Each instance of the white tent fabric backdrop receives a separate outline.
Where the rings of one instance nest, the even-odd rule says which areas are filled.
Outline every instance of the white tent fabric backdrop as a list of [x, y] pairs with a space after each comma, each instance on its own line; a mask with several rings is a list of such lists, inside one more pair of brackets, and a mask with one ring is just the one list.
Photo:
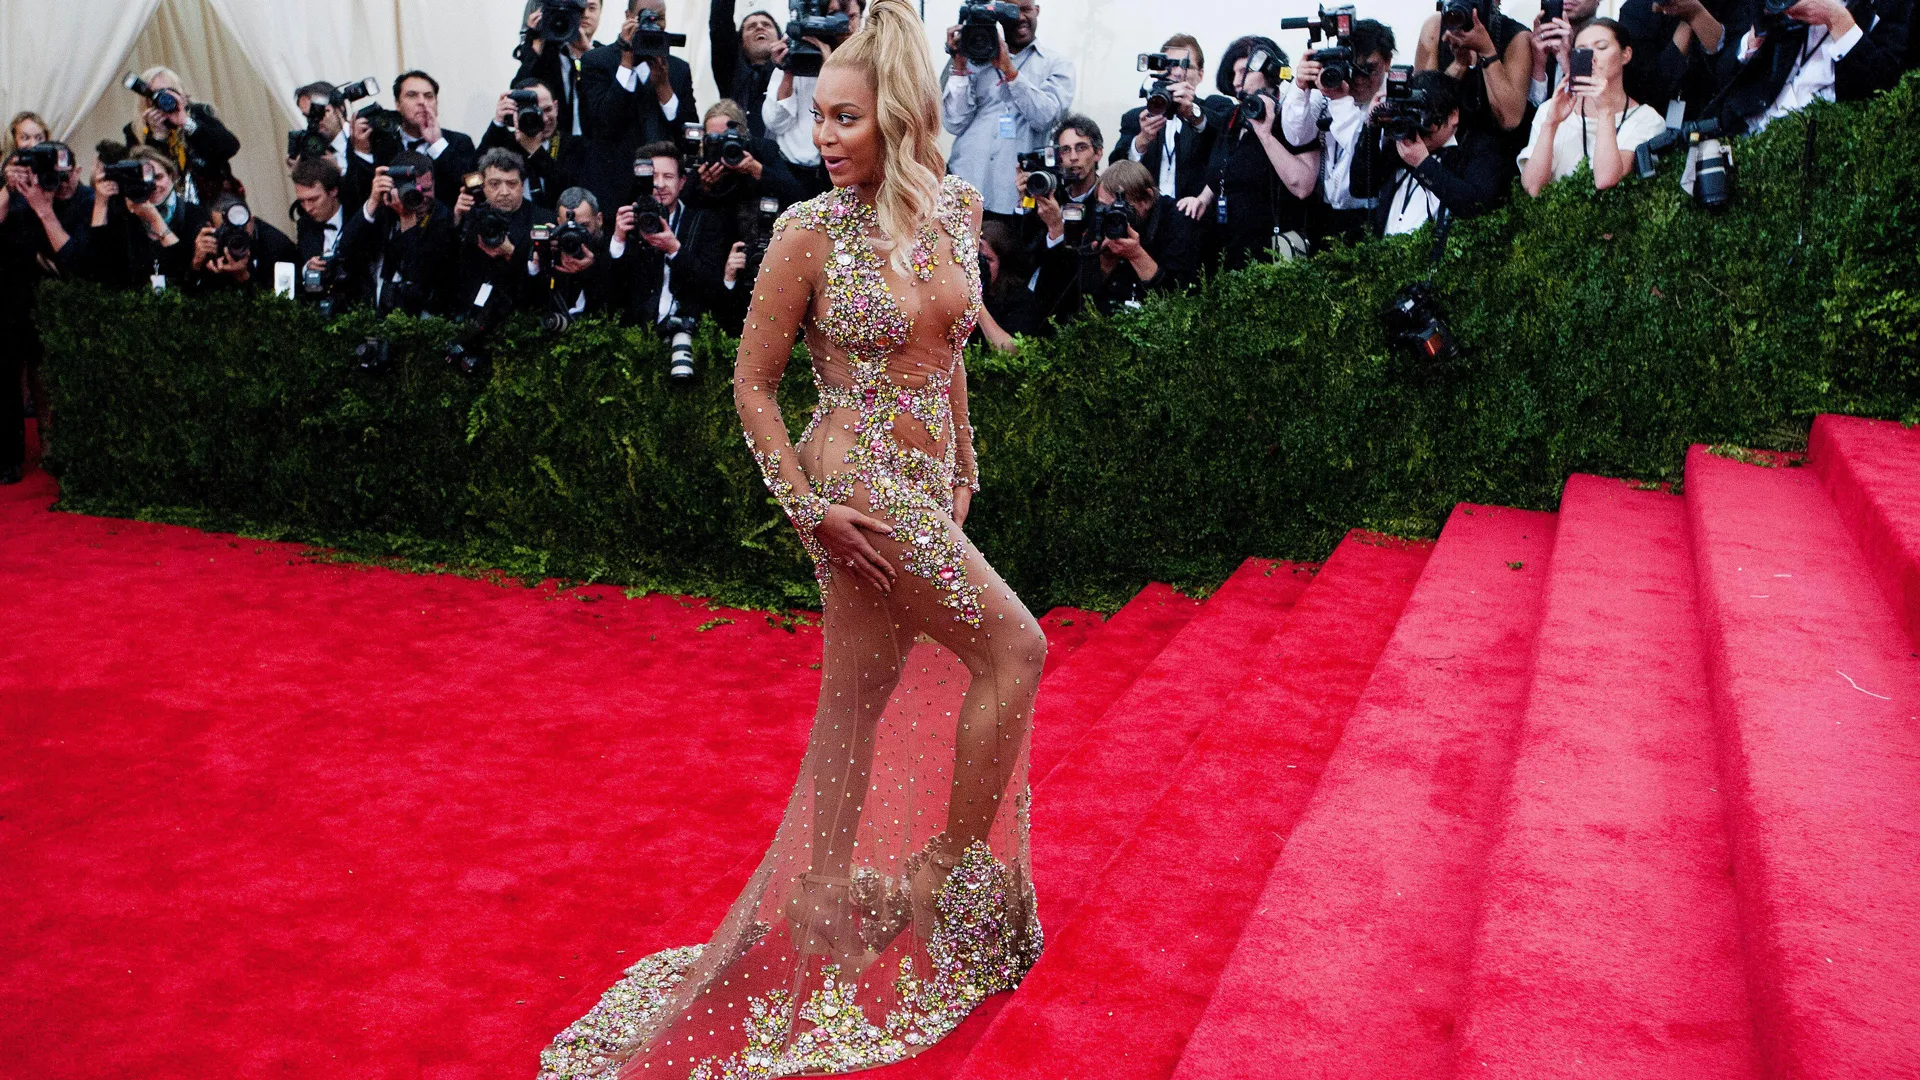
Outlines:
[[[316, 78], [342, 82], [375, 74], [385, 85], [402, 69], [420, 67], [441, 80], [443, 122], [477, 136], [515, 69], [512, 53], [525, 0], [68, 0], [55, 6], [8, 0], [0, 8], [0, 117], [32, 108], [88, 160], [94, 141], [113, 136], [137, 114], [137, 102], [117, 85], [124, 73], [162, 64], [178, 70], [196, 99], [213, 103], [244, 145], [235, 170], [270, 221], [283, 221], [275, 208], [293, 200], [282, 162], [286, 130], [298, 122], [290, 91]], [[1280, 17], [1312, 14], [1310, 2], [1260, 7], [1231, 0], [1202, 0], [1173, 10], [1162, 0], [1046, 0], [1040, 19], [1040, 39], [1072, 56], [1080, 78], [1073, 108], [1095, 119], [1112, 139], [1121, 113], [1139, 103], [1135, 54], [1153, 50], [1171, 33], [1182, 30], [1199, 38], [1210, 61], [1241, 33], [1265, 31], [1296, 57], [1307, 45], [1304, 31], [1278, 32]], [[708, 0], [668, 0], [668, 27], [690, 38], [678, 54], [692, 65], [702, 109], [717, 97], [708, 59]], [[1385, 0], [1360, 6], [1359, 14], [1386, 22], [1398, 37], [1400, 62], [1411, 63], [1420, 25], [1433, 10], [1432, 0]], [[958, 0], [938, 0], [925, 10], [931, 48], [937, 49]], [[1528, 22], [1538, 10], [1537, 0], [1508, 0], [1505, 13]], [[609, 0], [600, 40], [616, 36], [621, 0]], [[763, 5], [784, 20], [785, 0]], [[764, 6], [739, 0], [737, 15]]]

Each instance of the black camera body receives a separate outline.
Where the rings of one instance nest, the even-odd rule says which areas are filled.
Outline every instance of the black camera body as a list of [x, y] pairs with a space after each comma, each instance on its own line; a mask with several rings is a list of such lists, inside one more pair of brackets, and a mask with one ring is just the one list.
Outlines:
[[1257, 125], [1264, 126], [1270, 129], [1277, 119], [1279, 107], [1277, 93], [1269, 88], [1240, 94], [1238, 102], [1230, 120], [1229, 129], [1249, 129]]
[[542, 0], [540, 25], [537, 32], [542, 41], [557, 45], [567, 43], [577, 38], [586, 9], [586, 0]]
[[1639, 145], [1635, 151], [1636, 171], [1641, 178], [1651, 178], [1657, 173], [1658, 156], [1677, 145], [1685, 145], [1690, 149], [1697, 144], [1700, 150], [1700, 158], [1696, 164], [1694, 194], [1695, 200], [1708, 209], [1720, 209], [1732, 197], [1730, 159], [1721, 141], [1722, 127], [1716, 116], [1668, 128], [1659, 135]]
[[122, 83], [125, 88], [148, 100], [153, 107], [160, 112], [169, 114], [178, 111], [183, 101], [175, 91], [165, 88], [155, 89], [137, 75], [129, 74]]
[[17, 159], [33, 173], [37, 184], [43, 191], [55, 192], [70, 178], [75, 166], [72, 150], [64, 143], [49, 141], [17, 152]]
[[1137, 230], [1139, 221], [1131, 206], [1123, 200], [1117, 200], [1111, 204], [1098, 205], [1092, 208], [1083, 233], [1083, 239], [1090, 245], [1106, 240], [1116, 240], [1126, 238], [1130, 230]]
[[1176, 82], [1176, 74], [1192, 66], [1189, 59], [1183, 57], [1176, 60], [1160, 53], [1138, 55], [1137, 71], [1152, 73], [1156, 76], [1150, 83], [1141, 87], [1139, 96], [1146, 101], [1145, 110], [1147, 114], [1157, 116], [1166, 115], [1172, 110], [1172, 90]]
[[749, 146], [746, 138], [733, 122], [729, 121], [728, 129], [719, 133], [705, 133], [702, 138], [700, 160], [704, 163], [719, 163], [731, 167], [738, 167], [743, 164], [749, 153]]
[[387, 166], [387, 175], [394, 183], [395, 196], [409, 214], [418, 214], [427, 206], [428, 196], [419, 186], [420, 169], [413, 166]]
[[635, 230], [644, 235], [654, 235], [666, 230], [665, 210], [652, 193], [655, 171], [652, 158], [637, 158], [633, 166], [632, 207], [635, 219]]
[[387, 109], [375, 103], [362, 108], [356, 115], [368, 122], [370, 130], [370, 151], [375, 166], [390, 165], [402, 150], [401, 114], [397, 110]]
[[139, 160], [123, 160], [104, 166], [103, 178], [117, 185], [120, 196], [134, 203], [148, 202], [155, 194], [156, 186], [149, 173], [150, 166], [147, 162]]
[[1441, 31], [1468, 31], [1472, 29], [1477, 14], [1481, 25], [1491, 29], [1491, 6], [1487, 0], [1436, 0], [1436, 9], [1441, 15]]
[[251, 261], [253, 237], [247, 229], [252, 220], [251, 210], [244, 204], [236, 202], [228, 206], [223, 216], [223, 223], [216, 232], [216, 242], [220, 256], [228, 261], [245, 263]]
[[370, 374], [384, 374], [391, 370], [393, 363], [390, 340], [382, 337], [370, 337], [354, 348], [354, 356], [358, 370]]
[[1308, 31], [1310, 47], [1322, 41], [1333, 41], [1334, 45], [1311, 52], [1311, 58], [1323, 66], [1317, 83], [1324, 89], [1338, 90], [1350, 83], [1354, 74], [1354, 54], [1350, 46], [1356, 10], [1351, 4], [1330, 9], [1322, 6], [1314, 18], [1288, 18], [1281, 21], [1282, 30], [1304, 29]]
[[531, 89], [509, 90], [508, 97], [515, 104], [516, 115], [515, 126], [521, 134], [530, 138], [539, 136], [545, 131], [546, 120], [541, 108], [537, 92]]
[[830, 47], [837, 47], [851, 34], [850, 16], [840, 13], [828, 15], [826, 11], [826, 0], [794, 0], [792, 9], [793, 17], [786, 26], [787, 54], [780, 67], [798, 76], [818, 76], [826, 55], [819, 49], [803, 39], [810, 37], [823, 42]]
[[592, 234], [586, 227], [578, 222], [570, 220], [552, 229], [550, 237], [551, 247], [557, 256], [578, 260], [584, 258], [592, 250]]
[[1382, 314], [1383, 324], [1392, 338], [1410, 349], [1416, 358], [1430, 362], [1445, 362], [1458, 354], [1455, 339], [1442, 314], [1431, 285], [1423, 281], [1409, 284], [1394, 296]]
[[1016, 158], [1017, 169], [1028, 174], [1022, 191], [1025, 195], [1036, 198], [1058, 195], [1059, 191], [1065, 186], [1065, 180], [1057, 162], [1057, 155], [1054, 147], [1046, 146], [1037, 151], [1018, 154]]
[[1432, 117], [1425, 91], [1411, 87], [1409, 80], [1412, 68], [1398, 64], [1388, 71], [1385, 98], [1373, 113], [1372, 122], [1380, 128], [1388, 138], [1397, 141], [1418, 139], [1443, 118]]
[[986, 2], [972, 2], [961, 5], [958, 18], [959, 36], [957, 51], [974, 65], [991, 64], [999, 55], [1001, 35], [996, 27], [1013, 27], [1019, 23], [1020, 11], [1017, 5], [999, 0], [986, 0]]
[[749, 281], [753, 278], [769, 247], [780, 212], [779, 200], [771, 196], [763, 196], [758, 200], [757, 211], [745, 241]]
[[1787, 12], [1798, 0], [1762, 0], [1760, 11], [1756, 17], [1753, 28], [1756, 35], [1762, 36], [1785, 31], [1804, 24], [1790, 17]]
[[498, 248], [508, 240], [511, 229], [511, 224], [509, 216], [491, 205], [481, 204], [467, 214], [467, 228], [474, 241], [482, 246]]
[[638, 14], [638, 24], [627, 50], [636, 57], [669, 56], [671, 47], [684, 47], [688, 40], [685, 34], [666, 32], [663, 17], [653, 9], [642, 9]]
[[344, 109], [346, 105], [378, 94], [381, 88], [376, 78], [368, 78], [330, 90], [325, 101], [309, 99], [305, 128], [289, 131], [287, 157], [291, 160], [320, 159], [332, 154], [332, 141], [320, 132], [328, 110], [336, 108]]

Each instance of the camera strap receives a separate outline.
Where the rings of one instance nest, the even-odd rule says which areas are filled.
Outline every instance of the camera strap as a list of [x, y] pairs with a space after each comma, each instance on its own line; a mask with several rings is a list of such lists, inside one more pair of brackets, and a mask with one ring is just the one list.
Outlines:
[[1439, 215], [1435, 220], [1435, 231], [1433, 243], [1429, 250], [1427, 272], [1425, 282], [1430, 285], [1436, 270], [1444, 258], [1446, 242], [1453, 223], [1453, 216], [1448, 208], [1442, 203]]

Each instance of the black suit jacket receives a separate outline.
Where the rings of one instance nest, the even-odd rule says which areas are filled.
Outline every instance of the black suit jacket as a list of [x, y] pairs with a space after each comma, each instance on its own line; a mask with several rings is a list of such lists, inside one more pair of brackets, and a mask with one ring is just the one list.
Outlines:
[[537, 224], [551, 224], [556, 220], [552, 211], [525, 200], [510, 217], [508, 235], [513, 247], [512, 254], [503, 259], [489, 255], [480, 248], [476, 238], [468, 231], [462, 231], [454, 266], [452, 291], [444, 307], [449, 316], [471, 314], [484, 285], [493, 285], [484, 306], [488, 323], [492, 324], [515, 308], [527, 292], [531, 228]]
[[[1205, 130], [1197, 131], [1184, 122], [1175, 144], [1176, 198], [1196, 197], [1204, 186], [1214, 138], [1221, 125], [1219, 103], [1225, 102], [1225, 112], [1231, 112], [1232, 102], [1218, 96], [1198, 102], [1200, 112], [1208, 118]], [[1119, 135], [1109, 158], [1110, 164], [1129, 159], [1132, 145], [1139, 133], [1143, 106], [1126, 112], [1121, 119]], [[1145, 166], [1158, 186], [1164, 151], [1164, 129], [1142, 154], [1140, 163]]]
[[[362, 207], [347, 207], [345, 226], [336, 257], [347, 259], [350, 267], [347, 300], [374, 299], [374, 273], [377, 267], [388, 284], [382, 289], [381, 306], [401, 308], [414, 315], [442, 311], [450, 304], [452, 269], [459, 235], [450, 210], [437, 202], [431, 203], [427, 218], [413, 228], [401, 232], [396, 215], [390, 209], [382, 207], [369, 223]], [[403, 287], [396, 290], [391, 283], [397, 274]]]
[[588, 135], [576, 181], [592, 190], [603, 206], [615, 206], [630, 200], [633, 181], [632, 170], [635, 149], [647, 143], [661, 140], [682, 144], [684, 124], [698, 122], [690, 66], [678, 57], [667, 58], [669, 81], [677, 97], [678, 114], [666, 116], [651, 82], [641, 82], [629, 93], [617, 78], [623, 51], [617, 43], [590, 51], [583, 60], [582, 86]]
[[238, 289], [253, 291], [271, 291], [275, 284], [275, 264], [283, 262], [296, 265], [296, 290], [299, 255], [297, 246], [286, 234], [266, 222], [255, 221], [248, 280], [243, 285], [228, 276], [203, 270], [191, 274], [187, 286], [189, 292], [209, 294]]
[[[475, 143], [467, 134], [442, 128], [441, 133], [448, 145], [434, 161], [435, 198], [450, 209], [458, 199], [464, 177], [473, 171], [478, 158], [478, 152]], [[415, 140], [402, 132], [402, 149], [411, 148]], [[371, 177], [368, 177], [368, 191], [371, 187]], [[426, 147], [419, 147], [420, 152], [425, 153]]]
[[764, 137], [765, 131], [761, 109], [775, 70], [771, 61], [757, 65], [749, 63], [744, 52], [741, 32], [735, 20], [736, 0], [712, 0], [709, 17], [710, 58], [717, 88], [721, 96], [736, 101], [747, 114], [750, 132], [757, 137]]
[[[1456, 132], [1457, 145], [1444, 147], [1430, 154], [1413, 172], [1421, 184], [1434, 193], [1448, 213], [1457, 218], [1470, 218], [1497, 205], [1512, 179], [1505, 141], [1494, 131], [1461, 127]], [[1382, 138], [1379, 129], [1369, 125], [1362, 129], [1350, 178], [1351, 196], [1356, 199], [1378, 198], [1368, 218], [1374, 235], [1383, 234], [1394, 209], [1393, 193], [1406, 166], [1391, 141]]]
[[605, 239], [591, 245], [595, 257], [594, 264], [581, 273], [572, 275], [543, 273], [528, 276], [521, 304], [524, 309], [539, 313], [554, 307], [570, 313], [584, 294], [585, 304], [581, 314], [595, 314], [617, 309], [615, 269]]
[[[1760, 12], [1759, 0], [1741, 0], [1726, 22], [1725, 40], [1720, 55], [1721, 87], [1719, 115], [1724, 130], [1736, 133], [1746, 131], [1746, 118], [1764, 112], [1775, 101], [1810, 38], [1818, 40], [1826, 29], [1800, 26], [1766, 36], [1750, 60], [1743, 64], [1738, 59], [1740, 43]], [[1863, 37], [1835, 66], [1834, 94], [1837, 101], [1858, 101], [1895, 85], [1906, 70], [1911, 0], [1852, 0], [1846, 6], [1863, 32]]]
[[565, 161], [565, 154], [557, 160], [549, 147], [542, 147], [530, 155], [523, 149], [512, 130], [497, 123], [491, 123], [484, 135], [480, 147], [481, 152], [496, 148], [504, 148], [521, 157], [526, 165], [526, 187], [528, 198], [538, 205], [551, 210], [556, 206], [560, 195], [574, 183], [573, 176]]
[[[315, 221], [296, 206], [295, 215], [295, 242], [301, 267], [309, 260], [322, 256], [325, 250], [324, 235], [324, 223]], [[355, 216], [361, 214], [364, 198], [361, 204], [342, 204], [342, 235], [335, 237], [336, 255], [347, 224]]]
[[89, 224], [73, 233], [59, 260], [62, 270], [112, 288], [144, 287], [153, 273], [165, 275], [171, 286], [185, 285], [197, 236], [210, 219], [206, 209], [180, 198], [169, 226], [179, 242], [164, 249], [150, 239], [143, 224], [126, 211], [124, 198], [114, 197], [110, 204], [106, 224], [96, 228]]
[[[196, 129], [185, 137], [187, 169], [193, 183], [196, 201], [209, 206], [221, 194], [232, 176], [230, 163], [241, 147], [239, 140], [221, 122], [210, 106], [202, 103], [193, 103], [188, 105], [188, 114]], [[144, 143], [172, 158], [171, 151], [166, 141], [149, 135]], [[136, 145], [133, 125], [129, 124], [123, 130], [128, 146]]]
[[[573, 102], [576, 95], [582, 65], [566, 46], [547, 43], [537, 53], [524, 40], [513, 55], [520, 64], [513, 81], [518, 82], [521, 78], [533, 77], [542, 81], [552, 92], [560, 120], [557, 131], [564, 136], [578, 136], [584, 131], [575, 128]], [[580, 122], [583, 128], [585, 123], [583, 107]]]
[[[735, 294], [751, 288], [751, 282], [740, 281], [732, 291], [722, 285], [725, 261], [730, 245], [725, 225], [711, 212], [684, 206], [675, 233], [683, 246], [672, 262], [672, 290], [678, 313], [696, 317], [706, 311], [730, 307]], [[656, 326], [667, 261], [663, 254], [650, 246], [637, 232], [630, 234], [622, 257], [613, 259], [615, 306], [629, 323], [641, 326]]]

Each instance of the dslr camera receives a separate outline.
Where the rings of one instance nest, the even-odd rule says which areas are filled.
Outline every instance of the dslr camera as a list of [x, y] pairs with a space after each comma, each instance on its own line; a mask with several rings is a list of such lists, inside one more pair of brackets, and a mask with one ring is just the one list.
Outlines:
[[252, 248], [252, 235], [246, 230], [252, 219], [250, 209], [243, 203], [236, 202], [225, 208], [223, 224], [215, 231], [218, 256], [230, 262], [246, 263], [251, 260]]
[[1248, 74], [1259, 72], [1265, 77], [1266, 86], [1262, 89], [1241, 93], [1229, 124], [1229, 130], [1261, 124], [1271, 127], [1278, 115], [1278, 91], [1280, 84], [1291, 78], [1291, 69], [1264, 49], [1255, 49], [1248, 57], [1245, 70]]
[[499, 248], [508, 240], [511, 229], [509, 216], [490, 205], [482, 203], [467, 214], [467, 226], [470, 235], [476, 243], [486, 247]]
[[387, 109], [377, 104], [371, 104], [364, 107], [356, 114], [358, 118], [366, 120], [370, 128], [371, 153], [375, 166], [389, 165], [402, 150], [401, 115], [397, 110]]
[[1161, 53], [1138, 54], [1137, 71], [1152, 73], [1154, 78], [1140, 89], [1140, 96], [1146, 103], [1144, 107], [1147, 114], [1157, 116], [1167, 115], [1172, 110], [1172, 89], [1176, 81], [1176, 73], [1191, 67], [1190, 59], [1185, 58], [1173, 59]]
[[123, 87], [146, 99], [159, 112], [170, 114], [180, 109], [183, 101], [176, 91], [165, 88], [155, 89], [135, 74], [129, 74], [124, 78]]
[[1288, 18], [1281, 21], [1284, 30], [1307, 29], [1310, 47], [1328, 39], [1335, 44], [1311, 52], [1309, 57], [1323, 66], [1318, 83], [1324, 89], [1338, 91], [1350, 83], [1355, 73], [1355, 58], [1351, 45], [1355, 9], [1351, 4], [1330, 9], [1321, 6], [1315, 18]]
[[541, 41], [558, 45], [567, 43], [577, 38], [586, 7], [585, 0], [542, 0], [540, 25], [537, 32]]
[[1441, 31], [1468, 31], [1472, 29], [1477, 14], [1481, 25], [1491, 28], [1492, 5], [1486, 0], [1436, 0], [1436, 9], [1441, 15]]
[[1016, 158], [1017, 169], [1028, 174], [1023, 189], [1024, 195], [1035, 198], [1054, 196], [1065, 186], [1064, 177], [1057, 163], [1057, 155], [1054, 146], [1046, 146], [1037, 151], [1018, 154]]
[[637, 26], [627, 51], [636, 57], [669, 56], [671, 47], [684, 47], [688, 41], [686, 35], [666, 32], [663, 17], [653, 9], [642, 9], [638, 14]]
[[635, 227], [642, 235], [655, 235], [666, 230], [665, 210], [653, 195], [654, 164], [650, 158], [640, 158], [635, 161], [633, 168], [634, 181], [632, 206], [635, 217]]
[[1431, 285], [1423, 281], [1409, 284], [1394, 296], [1382, 314], [1384, 326], [1392, 338], [1410, 349], [1417, 358], [1431, 362], [1442, 362], [1452, 359], [1458, 353], [1454, 338], [1441, 313]]
[[1118, 198], [1114, 203], [1093, 206], [1083, 234], [1084, 241], [1091, 247], [1105, 240], [1125, 239], [1130, 230], [1137, 230], [1139, 222], [1130, 204]]
[[998, 57], [1001, 41], [1001, 34], [997, 27], [1011, 28], [1019, 23], [1020, 11], [1017, 5], [1001, 0], [987, 0], [987, 2], [968, 2], [960, 7], [958, 21], [959, 30], [957, 51], [974, 65], [988, 65]]
[[133, 203], [143, 203], [152, 199], [156, 189], [150, 163], [139, 160], [123, 160], [104, 166], [103, 179], [115, 183], [121, 196]]
[[1652, 178], [1657, 174], [1658, 156], [1677, 145], [1686, 146], [1690, 152], [1697, 147], [1699, 154], [1694, 170], [1693, 196], [1703, 206], [1712, 210], [1722, 207], [1731, 199], [1731, 159], [1720, 139], [1722, 132], [1718, 117], [1711, 117], [1668, 128], [1659, 135], [1639, 145], [1635, 150], [1636, 170], [1641, 179]]
[[1388, 71], [1385, 98], [1375, 109], [1372, 120], [1389, 139], [1396, 141], [1417, 139], [1432, 127], [1438, 118], [1431, 118], [1425, 91], [1411, 87], [1408, 80], [1412, 69], [1405, 65], [1396, 65]]
[[515, 126], [521, 134], [530, 138], [539, 136], [545, 129], [546, 121], [540, 106], [537, 91], [530, 89], [510, 90], [508, 96], [515, 106], [516, 117]]
[[811, 37], [826, 43], [830, 47], [837, 47], [850, 33], [850, 17], [842, 13], [826, 14], [826, 0], [792, 0], [793, 17], [786, 26], [787, 52], [781, 67], [797, 76], [818, 76], [825, 58], [824, 52], [802, 39]]
[[316, 159], [331, 156], [332, 141], [321, 133], [321, 126], [329, 109], [342, 108], [349, 103], [376, 95], [380, 89], [378, 80], [370, 78], [332, 90], [325, 101], [309, 99], [306, 128], [288, 131], [287, 156], [290, 160]]
[[700, 160], [703, 164], [716, 162], [731, 167], [740, 167], [750, 153], [747, 141], [735, 122], [730, 120], [725, 131], [718, 133], [702, 133], [700, 144]]
[[1790, 17], [1787, 12], [1798, 0], [1762, 0], [1761, 9], [1755, 19], [1753, 31], [1758, 36], [1783, 32], [1798, 26], [1805, 25]]
[[417, 215], [427, 206], [428, 197], [418, 184], [420, 170], [413, 166], [388, 166], [387, 175], [393, 182], [396, 197], [407, 213]]
[[16, 160], [34, 174], [38, 186], [44, 191], [54, 192], [59, 190], [70, 177], [74, 169], [74, 159], [70, 148], [64, 143], [48, 141], [16, 153]]
[[758, 200], [757, 211], [745, 241], [747, 262], [746, 278], [749, 282], [755, 277], [768, 249], [781, 208], [778, 199], [772, 196], [763, 196]]

